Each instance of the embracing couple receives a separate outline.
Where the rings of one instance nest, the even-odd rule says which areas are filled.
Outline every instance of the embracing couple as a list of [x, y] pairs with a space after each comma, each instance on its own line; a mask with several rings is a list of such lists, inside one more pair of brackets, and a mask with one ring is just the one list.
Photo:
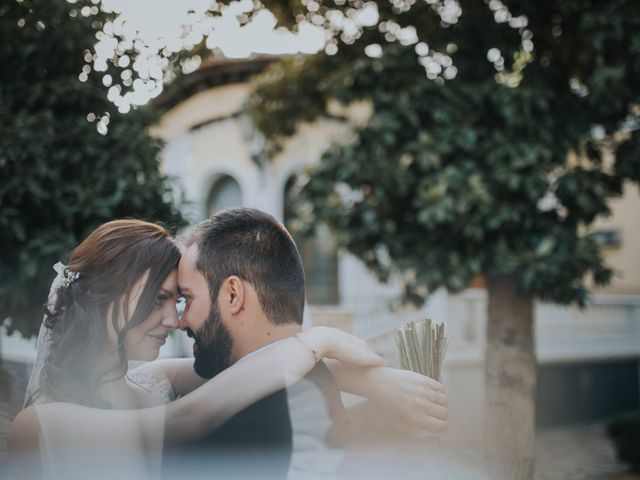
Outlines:
[[[197, 225], [182, 250], [163, 227], [138, 220], [115, 220], [99, 227], [71, 252], [67, 266], [55, 265], [58, 275], [54, 280], [39, 337], [37, 358], [27, 389], [25, 406], [11, 425], [9, 444], [17, 473], [37, 471], [47, 478], [158, 477], [184, 474], [185, 458], [195, 451], [209, 474], [215, 477], [220, 452], [242, 454], [247, 448], [258, 453], [251, 472], [261, 478], [286, 478], [291, 458], [292, 436], [286, 389], [302, 379], [309, 379], [319, 388], [335, 423], [345, 420], [338, 390], [361, 395], [378, 402], [419, 432], [440, 432], [447, 428], [447, 397], [442, 385], [427, 377], [387, 367], [363, 340], [336, 329], [320, 326], [301, 331], [305, 299], [304, 270], [292, 237], [272, 216], [252, 208], [227, 208]], [[155, 359], [172, 329], [182, 328], [194, 341], [194, 359]], [[186, 303], [180, 318], [176, 304], [183, 297]], [[142, 365], [130, 369], [131, 361], [144, 361]]]

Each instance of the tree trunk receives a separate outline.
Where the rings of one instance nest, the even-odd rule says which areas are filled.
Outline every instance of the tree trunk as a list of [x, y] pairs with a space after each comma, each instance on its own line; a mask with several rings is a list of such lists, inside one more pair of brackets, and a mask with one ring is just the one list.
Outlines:
[[488, 278], [488, 310], [485, 371], [485, 428], [486, 464], [490, 478], [503, 480], [532, 480], [534, 467], [536, 365], [533, 336], [533, 299], [517, 291], [518, 280], [511, 276], [497, 276]]

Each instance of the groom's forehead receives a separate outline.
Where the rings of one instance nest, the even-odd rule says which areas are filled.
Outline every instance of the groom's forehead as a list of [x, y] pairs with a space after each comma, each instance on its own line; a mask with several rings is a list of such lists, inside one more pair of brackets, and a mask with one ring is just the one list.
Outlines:
[[194, 243], [187, 248], [183, 253], [179, 263], [179, 269], [185, 273], [193, 273], [196, 269], [197, 260], [198, 256], [198, 249], [197, 244]]
[[184, 251], [178, 266], [178, 279], [179, 289], [182, 290], [193, 288], [193, 283], [197, 278], [197, 270], [196, 266], [197, 258], [197, 248], [192, 249], [190, 246], [188, 249]]
[[208, 282], [202, 273], [197, 269], [198, 249], [195, 243], [185, 250], [180, 260], [178, 272], [178, 287], [180, 291], [194, 290], [199, 288], [203, 282], [208, 287]]

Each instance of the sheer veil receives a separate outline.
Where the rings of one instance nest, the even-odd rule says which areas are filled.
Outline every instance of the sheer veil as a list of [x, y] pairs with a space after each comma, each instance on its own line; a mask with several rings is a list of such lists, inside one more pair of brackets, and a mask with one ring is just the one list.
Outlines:
[[[52, 330], [45, 325], [45, 316], [39, 330], [37, 342], [37, 352], [35, 362], [27, 385], [23, 407], [24, 408], [32, 404], [44, 403], [48, 401], [45, 393], [41, 390], [44, 368], [51, 354], [51, 348], [53, 340]], [[58, 273], [51, 285], [47, 303], [47, 307], [52, 310], [55, 306], [57, 298], [57, 292], [60, 286], [68, 286], [71, 281], [76, 278], [74, 273], [70, 272], [61, 262], [57, 262], [52, 268]]]
[[[86, 430], [77, 435], [64, 433], [62, 442], [58, 430], [53, 429], [50, 415], [38, 416], [40, 430], [39, 435], [40, 462], [36, 462], [38, 474], [34, 476], [50, 479], [85, 479], [146, 478], [151, 479], [160, 478], [162, 451], [164, 439], [164, 411], [155, 420], [144, 424], [135, 421], [123, 426], [116, 439], [109, 437], [100, 438], [98, 442], [104, 447], [94, 448], [97, 440], [93, 431], [88, 438]], [[36, 360], [29, 379], [25, 395], [24, 408], [33, 405], [43, 404], [51, 401], [43, 387], [45, 380], [45, 367], [51, 358], [54, 337], [52, 329], [47, 327], [45, 315], [38, 334]], [[59, 261], [53, 267], [57, 274], [51, 285], [47, 306], [52, 311], [55, 307], [60, 287], [67, 288], [80, 274], [71, 271]], [[33, 478], [32, 463], [25, 463], [25, 475], [16, 474], [15, 477]], [[24, 466], [18, 462], [18, 472]]]

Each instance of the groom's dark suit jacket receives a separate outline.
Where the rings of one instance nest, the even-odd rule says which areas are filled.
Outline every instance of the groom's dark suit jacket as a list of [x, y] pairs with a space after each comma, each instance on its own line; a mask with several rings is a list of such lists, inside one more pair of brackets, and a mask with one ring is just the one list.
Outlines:
[[[286, 479], [291, 461], [293, 445], [292, 427], [287, 390], [283, 389], [251, 405], [232, 418], [207, 437], [197, 442], [182, 446], [180, 450], [182, 454], [176, 457], [175, 452], [165, 452], [163, 469], [165, 473], [175, 472], [176, 465], [169, 463], [179, 458], [179, 464], [183, 466], [186, 452], [190, 459], [183, 473], [192, 478], [194, 468], [205, 478], [244, 479], [258, 478], [263, 479]], [[332, 432], [346, 429], [346, 414], [332, 375], [325, 365], [321, 362], [304, 378], [312, 383], [320, 394], [315, 396], [313, 408], [324, 409], [330, 416], [334, 426]]]

